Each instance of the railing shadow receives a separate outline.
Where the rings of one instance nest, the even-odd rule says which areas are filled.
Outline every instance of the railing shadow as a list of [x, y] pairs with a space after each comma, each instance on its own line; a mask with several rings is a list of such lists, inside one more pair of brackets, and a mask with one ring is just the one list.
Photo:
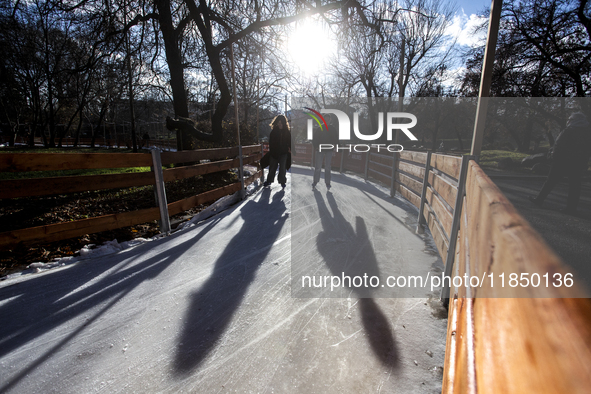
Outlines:
[[[314, 194], [317, 204], [323, 230], [317, 237], [317, 247], [332, 275], [340, 277], [365, 277], [379, 276], [380, 272], [364, 219], [358, 215], [355, 220], [355, 228], [344, 218], [332, 193], [327, 193], [326, 198], [330, 207], [329, 210], [321, 193], [315, 189]], [[386, 317], [372, 297], [373, 293], [371, 286], [357, 286], [353, 284], [345, 287], [359, 298], [362, 323], [373, 351], [382, 364], [396, 368], [399, 362], [399, 351], [390, 325]], [[341, 240], [340, 245], [347, 245], [342, 247], [335, 247], [335, 240]]]
[[[178, 340], [176, 354], [171, 371], [178, 376], [189, 374], [206, 358], [224, 333], [241, 303], [259, 267], [263, 263], [273, 244], [277, 240], [288, 217], [285, 204], [282, 200], [284, 191], [276, 192], [271, 200], [271, 189], [263, 189], [258, 200], [249, 200], [240, 210], [243, 222], [240, 231], [233, 235], [216, 261], [213, 271], [207, 281], [191, 295], [187, 315], [183, 320], [184, 326]], [[250, 253], [243, 252], [251, 250], [256, 245], [256, 250]], [[257, 232], [258, 236], [254, 238], [252, 232]], [[257, 245], [252, 244], [255, 238]]]

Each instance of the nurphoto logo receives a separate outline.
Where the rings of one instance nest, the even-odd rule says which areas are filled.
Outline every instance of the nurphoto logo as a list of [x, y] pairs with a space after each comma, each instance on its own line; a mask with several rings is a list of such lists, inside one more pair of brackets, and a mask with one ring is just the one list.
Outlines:
[[[393, 130], [401, 130], [410, 140], [415, 141], [419, 140], [408, 130], [417, 124], [417, 119], [415, 115], [403, 112], [389, 112], [385, 114], [380, 111], [378, 115], [378, 129], [376, 133], [372, 134], [364, 134], [359, 131], [359, 112], [353, 114], [353, 133], [359, 140], [366, 141], [376, 141], [383, 135], [384, 129], [384, 116], [386, 119], [386, 137], [388, 141], [392, 141], [394, 135]], [[334, 114], [338, 120], [338, 137], [339, 141], [347, 141], [351, 140], [351, 122], [348, 115], [342, 111], [334, 109], [322, 109], [318, 111], [308, 107], [304, 108], [312, 118], [307, 120], [307, 139], [313, 140], [313, 124], [315, 120], [321, 131], [328, 131], [329, 126], [322, 114]], [[338, 147], [331, 144], [319, 144], [319, 150], [328, 149], [345, 150], [359, 152], [366, 152], [371, 149], [370, 145], [364, 144], [358, 144]], [[393, 144], [386, 146], [386, 144], [371, 144], [379, 150], [384, 147], [390, 152], [399, 152], [403, 150], [402, 144]], [[409, 123], [394, 123], [394, 119], [410, 119]], [[329, 127], [336, 127], [336, 125], [332, 125]]]

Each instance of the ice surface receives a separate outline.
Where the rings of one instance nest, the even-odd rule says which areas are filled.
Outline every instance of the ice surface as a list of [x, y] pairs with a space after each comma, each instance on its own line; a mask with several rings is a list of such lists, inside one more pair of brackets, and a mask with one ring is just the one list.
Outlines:
[[[284, 192], [277, 183], [270, 188], [256, 190], [252, 196], [214, 216], [176, 233], [128, 248], [114, 242], [104, 246], [104, 253], [60, 268], [0, 283], [0, 392], [33, 393], [221, 392], [260, 393], [357, 393], [374, 392], [405, 393], [440, 392], [444, 352], [446, 323], [426, 292], [422, 298], [359, 298], [354, 292], [340, 298], [293, 298], [291, 292], [292, 212], [295, 198], [307, 201], [309, 222], [320, 224], [316, 199], [310, 189], [291, 191], [296, 176], [311, 177], [309, 169], [296, 169]], [[350, 186], [348, 176], [333, 175], [334, 200], [343, 208]], [[397, 205], [396, 213], [403, 224], [412, 214]], [[376, 197], [355, 202], [371, 210]], [[425, 259], [436, 260], [432, 253], [424, 252]], [[308, 239], [316, 239], [318, 234], [309, 233]], [[387, 204], [385, 196], [379, 204]]]

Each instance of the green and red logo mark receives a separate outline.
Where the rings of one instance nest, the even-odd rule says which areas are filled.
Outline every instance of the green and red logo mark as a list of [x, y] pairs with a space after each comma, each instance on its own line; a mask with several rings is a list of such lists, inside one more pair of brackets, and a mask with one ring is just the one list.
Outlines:
[[[326, 128], [327, 132], [328, 131], [328, 127], [325, 118], [317, 111], [308, 107], [304, 107], [304, 109], [309, 111], [313, 113], [308, 113], [317, 123], [319, 126], [322, 131], [323, 129], [322, 124], [323, 123]], [[322, 119], [322, 123], [321, 122]]]

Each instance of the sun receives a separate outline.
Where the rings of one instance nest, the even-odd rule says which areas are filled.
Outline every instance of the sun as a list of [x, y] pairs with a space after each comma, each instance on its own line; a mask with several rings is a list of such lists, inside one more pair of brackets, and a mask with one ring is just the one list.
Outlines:
[[288, 37], [286, 43], [286, 51], [290, 62], [293, 62], [301, 72], [308, 75], [320, 73], [325, 68], [329, 58], [337, 54], [337, 44], [335, 39], [331, 37], [330, 29], [315, 21], [306, 20], [298, 24]]

